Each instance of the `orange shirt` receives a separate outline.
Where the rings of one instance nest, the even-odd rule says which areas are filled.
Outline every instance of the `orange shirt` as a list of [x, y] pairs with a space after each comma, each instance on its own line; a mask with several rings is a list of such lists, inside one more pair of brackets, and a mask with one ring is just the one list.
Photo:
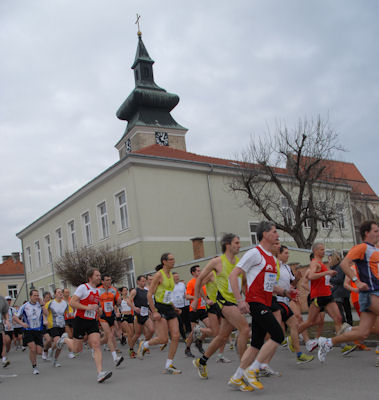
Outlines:
[[[353, 304], [359, 302], [359, 293], [357, 293], [353, 291], [351, 291], [351, 300]], [[352, 288], [357, 288], [355, 283], [351, 280], [350, 281], [350, 286], [354, 287]], [[359, 277], [358, 270], [357, 272], [357, 268], [354, 264], [353, 268], [355, 271], [357, 276]]]
[[[195, 292], [195, 290], [196, 278], [194, 278], [190, 280], [187, 285], [186, 293], [191, 296], [194, 296]], [[200, 297], [198, 300], [198, 309], [205, 309], [206, 307], [206, 305], [203, 298]], [[206, 290], [204, 285], [202, 288], [202, 289], [205, 295], [206, 295]], [[194, 311], [191, 305], [190, 306], [190, 311]]]
[[108, 317], [111, 316], [114, 311], [114, 307], [117, 303], [120, 297], [120, 295], [116, 288], [115, 289], [112, 285], [109, 289], [104, 288], [103, 284], [98, 288], [99, 292], [100, 298], [99, 297], [101, 307], [103, 311], [103, 314]]

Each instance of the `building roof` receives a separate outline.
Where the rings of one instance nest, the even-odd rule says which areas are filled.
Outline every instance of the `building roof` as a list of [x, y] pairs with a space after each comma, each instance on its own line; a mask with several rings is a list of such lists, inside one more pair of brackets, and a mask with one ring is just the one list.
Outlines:
[[11, 256], [10, 258], [9, 258], [2, 263], [0, 265], [0, 276], [9, 275], [24, 275], [24, 268], [23, 264], [19, 259], [16, 263]]

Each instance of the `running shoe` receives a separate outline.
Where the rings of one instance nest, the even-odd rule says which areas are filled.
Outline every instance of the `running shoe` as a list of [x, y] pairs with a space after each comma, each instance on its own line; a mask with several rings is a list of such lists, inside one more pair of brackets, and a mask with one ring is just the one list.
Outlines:
[[135, 359], [136, 358], [136, 354], [134, 350], [130, 349], [129, 352], [129, 354], [130, 358]]
[[174, 366], [172, 364], [167, 368], [165, 369], [164, 373], [168, 374], [177, 375], [182, 373], [182, 371], [178, 369]]
[[358, 345], [357, 346], [357, 350], [364, 351], [371, 351], [371, 349], [362, 343], [361, 343], [358, 341], [354, 341], [354, 344]]
[[162, 351], [166, 348], [167, 344], [168, 343], [165, 343], [160, 346], [160, 351]]
[[284, 337], [286, 338], [282, 341], [281, 346], [283, 347], [287, 347], [287, 337]]
[[200, 364], [200, 359], [198, 358], [196, 358], [193, 362], [194, 367], [197, 369], [199, 377], [202, 379], [208, 379], [207, 370], [207, 365], [204, 365]]
[[263, 388], [263, 386], [259, 379], [258, 374], [259, 376], [259, 370], [253, 370], [245, 369], [244, 372], [244, 376], [246, 383], [247, 381], [249, 385], [256, 389], [262, 390]]
[[117, 367], [124, 361], [124, 357], [122, 356], [117, 357], [114, 361], [115, 362], [115, 366]]
[[55, 358], [52, 362], [53, 367], [57, 368], [60, 367], [61, 367], [61, 365]]
[[258, 376], [261, 377], [267, 377], [274, 376], [278, 377], [282, 376], [281, 372], [273, 370], [269, 365], [262, 367], [259, 369]]
[[319, 345], [317, 340], [315, 339], [311, 339], [306, 342], [306, 345], [305, 345], [308, 352], [311, 352], [316, 349]]
[[33, 375], [38, 375], [39, 373], [39, 371], [37, 367], [34, 367], [33, 370]]
[[188, 357], [192, 358], [196, 358], [195, 357], [191, 351], [190, 348], [186, 347], [184, 354]]
[[42, 359], [42, 360], [47, 361], [47, 352], [43, 351], [42, 351], [42, 357], [41, 355]]
[[305, 354], [306, 353], [302, 353], [298, 358], [297, 356], [297, 364], [302, 364], [310, 362], [314, 359], [314, 356]]
[[352, 329], [352, 326], [349, 324], [345, 322], [341, 325], [341, 326], [340, 330], [337, 332], [337, 336], [349, 331]]
[[226, 357], [222, 354], [218, 354], [216, 361], [218, 363], [231, 363], [231, 360]]
[[10, 366], [10, 362], [7, 358], [2, 364], [3, 368], [6, 368], [9, 364]]
[[342, 355], [345, 356], [351, 353], [352, 352], [357, 349], [357, 345], [345, 345], [341, 350]]
[[233, 343], [232, 342], [229, 346], [229, 348], [230, 350], [234, 350], [235, 347]]
[[195, 345], [201, 354], [204, 354], [205, 352], [202, 345], [202, 341], [198, 339], [195, 341]]
[[52, 348], [49, 348], [47, 354], [47, 361], [52, 361], [52, 354], [53, 352]]
[[228, 382], [228, 385], [243, 392], [250, 392], [254, 391], [254, 388], [252, 386], [248, 385], [247, 386], [243, 380], [244, 379], [238, 379], [231, 377]]
[[120, 340], [120, 344], [123, 345], [125, 345], [127, 341], [125, 336], [122, 335]]
[[68, 354], [68, 358], [71, 359], [76, 358], [76, 356], [73, 352], [69, 352]]
[[63, 346], [65, 343], [65, 341], [64, 341], [68, 336], [68, 335], [65, 331], [65, 334], [64, 332], [58, 341], [57, 344], [57, 349], [61, 350]]
[[145, 354], [150, 354], [150, 349], [148, 348], [145, 349]]
[[291, 336], [288, 336], [287, 339], [287, 347], [289, 351], [293, 353], [295, 352], [295, 348], [294, 348]]
[[144, 342], [142, 340], [139, 344], [139, 346], [137, 352], [137, 359], [138, 357], [141, 361], [143, 359], [147, 349], [146, 350], [143, 346]]
[[193, 330], [193, 337], [195, 341], [200, 339], [202, 335], [200, 325], [198, 324], [196, 324]]
[[97, 378], [97, 382], [99, 383], [103, 383], [105, 380], [109, 379], [112, 375], [112, 372], [110, 371], [102, 371], [98, 374]]
[[376, 348], [376, 354], [379, 355], [379, 345], [377, 345]]
[[319, 337], [318, 346], [319, 344], [318, 357], [320, 362], [323, 363], [325, 362], [327, 353], [333, 348], [328, 344], [328, 339], [324, 337]]

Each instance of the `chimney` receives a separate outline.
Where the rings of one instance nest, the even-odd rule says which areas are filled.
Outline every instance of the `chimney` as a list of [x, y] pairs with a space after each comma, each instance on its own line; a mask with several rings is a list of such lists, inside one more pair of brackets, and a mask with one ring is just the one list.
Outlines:
[[20, 260], [20, 253], [18, 252], [12, 252], [11, 255], [12, 258], [14, 263], [18, 263]]
[[2, 258], [2, 262], [4, 262], [8, 260], [8, 259], [12, 257], [9, 255], [3, 255]]
[[193, 245], [193, 249], [194, 259], [197, 259], [204, 258], [204, 242], [203, 244], [204, 237], [196, 237], [189, 240], [191, 240], [192, 241]]

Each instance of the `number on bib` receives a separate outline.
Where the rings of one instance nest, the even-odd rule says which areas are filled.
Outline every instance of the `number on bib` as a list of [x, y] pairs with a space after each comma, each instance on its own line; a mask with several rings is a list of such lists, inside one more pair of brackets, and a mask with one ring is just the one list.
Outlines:
[[96, 310], [85, 310], [84, 316], [87, 318], [91, 319], [95, 319], [96, 317]]
[[106, 301], [108, 302], [104, 302], [104, 311], [107, 312], [112, 312], [113, 310], [113, 302], [111, 301]]
[[163, 303], [168, 304], [172, 303], [172, 291], [165, 291], [164, 297], [163, 299]]
[[275, 273], [267, 272], [265, 273], [264, 282], [264, 291], [269, 292], [273, 292], [274, 286], [276, 282], [276, 275]]
[[143, 316], [147, 316], [148, 314], [148, 307], [143, 306], [142, 305], [140, 309], [141, 309], [140, 315]]

